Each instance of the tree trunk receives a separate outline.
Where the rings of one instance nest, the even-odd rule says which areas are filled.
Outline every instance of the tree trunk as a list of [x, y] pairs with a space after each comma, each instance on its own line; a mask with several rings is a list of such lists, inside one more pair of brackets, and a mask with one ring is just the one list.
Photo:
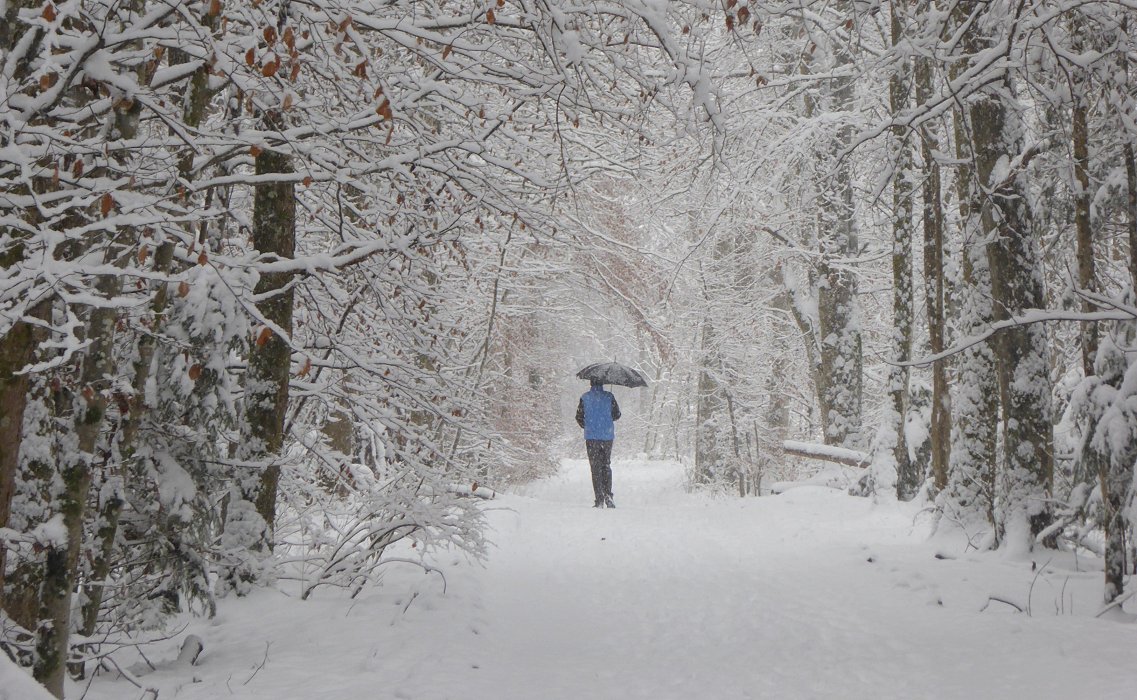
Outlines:
[[[74, 454], [65, 456], [61, 472], [63, 491], [60, 496], [59, 507], [66, 533], [66, 541], [49, 544], [46, 558], [47, 564], [41, 598], [41, 620], [38, 632], [35, 678], [61, 699], [69, 648], [69, 632], [73, 592], [78, 580], [79, 557], [83, 536], [83, 520], [95, 465], [97, 444], [104, 424], [108, 395], [112, 386], [115, 367], [113, 358], [116, 312], [114, 308], [96, 307], [91, 309], [86, 329], [87, 349], [84, 357], [75, 412], [76, 445]], [[121, 295], [122, 277], [118, 275], [105, 275], [98, 280], [97, 287], [100, 297], [109, 300]], [[106, 256], [106, 263], [113, 263], [117, 246], [112, 246]]]
[[[1089, 175], [1088, 136], [1088, 116], [1084, 95], [1073, 94], [1074, 104], [1072, 111], [1072, 132], [1075, 185], [1077, 189], [1075, 196], [1075, 220], [1078, 285], [1081, 290], [1092, 291], [1096, 289], [1091, 212], [1091, 199]], [[1083, 320], [1080, 324], [1080, 336], [1084, 376], [1090, 376], [1094, 370], [1094, 358], [1098, 342], [1098, 327], [1096, 322]], [[1089, 300], [1082, 298], [1081, 305], [1083, 311], [1090, 312], [1094, 310], [1094, 306]]]
[[[168, 305], [169, 287], [165, 282], [158, 282], [151, 305], [152, 332], [141, 334], [137, 344], [137, 356], [133, 364], [132, 392], [122, 426], [118, 447], [124, 477], [132, 473], [137, 435], [146, 408], [144, 404], [145, 389], [153, 373], [153, 359], [157, 342], [157, 332]], [[97, 535], [99, 542], [90, 577], [92, 584], [86, 588], [79, 631], [84, 637], [94, 634], [109, 575], [125, 493], [111, 495], [102, 506]], [[188, 86], [183, 113], [186, 126], [196, 129], [202, 121], [210, 92], [208, 85], [209, 67], [204, 65], [196, 71]], [[139, 103], [131, 102], [126, 108], [116, 110], [116, 127], [122, 138], [127, 141], [137, 135], [141, 110]], [[165, 275], [172, 267], [176, 243], [171, 237], [160, 243], [153, 257], [154, 272], [159, 276]], [[187, 183], [192, 177], [193, 150], [188, 148], [179, 163], [179, 175]], [[147, 85], [153, 66], [144, 63], [139, 70], [139, 82]], [[201, 20], [206, 27], [215, 28], [217, 18], [207, 13]], [[172, 52], [171, 63], [185, 62], [183, 52]], [[141, 11], [141, 5], [136, 2], [135, 11]], [[124, 478], [123, 492], [127, 485]]]
[[[0, 338], [0, 448], [0, 528], [6, 527], [9, 521], [11, 502], [14, 495], [22, 437], [22, 427], [29, 389], [28, 376], [19, 372], [31, 362], [36, 343], [31, 325], [18, 320]], [[22, 36], [21, 29], [38, 32], [39, 30], [20, 26], [18, 15], [21, 10], [33, 6], [32, 0], [9, 0], [0, 19], [0, 55], [6, 55]], [[9, 243], [8, 249], [0, 255], [0, 269], [6, 270], [19, 264], [25, 258], [23, 245]], [[3, 596], [6, 561], [6, 547], [0, 545], [0, 606], [6, 605]], [[41, 312], [46, 312], [46, 306], [40, 306]]]
[[[20, 320], [0, 340], [0, 443], [3, 447], [0, 451], [0, 527], [7, 527], [18, 470], [23, 421], [29, 389], [29, 379], [27, 375], [18, 373], [31, 362], [35, 345], [32, 326]], [[0, 545], [0, 597], [4, 588], [4, 576], [7, 548]]]
[[715, 481], [723, 461], [720, 418], [724, 408], [723, 392], [716, 376], [721, 369], [718, 363], [717, 342], [713, 325], [710, 320], [704, 320], [701, 330], [701, 355], [696, 400], [695, 482], [701, 484], [710, 484]]
[[[923, 259], [925, 300], [928, 329], [929, 352], [934, 356], [945, 350], [944, 297], [944, 225], [941, 192], [941, 178], [940, 167], [935, 155], [939, 148], [939, 141], [932, 125], [925, 125], [921, 131], [921, 158], [925, 174], [923, 185], [922, 217], [924, 250]], [[929, 438], [931, 446], [930, 458], [935, 490], [941, 493], [947, 486], [951, 438], [950, 397], [947, 380], [947, 360], [941, 360], [932, 364], [932, 393]], [[934, 69], [931, 59], [921, 57], [916, 60], [915, 79], [916, 100], [919, 105], [927, 104], [934, 96]]]
[[[905, 363], [911, 359], [913, 321], [912, 240], [915, 234], [912, 215], [914, 170], [911, 148], [906, 127], [896, 127], [892, 134], [894, 153], [892, 185], [892, 223], [893, 329], [892, 348], [894, 364], [889, 369], [888, 390], [891, 406], [892, 455], [896, 468], [896, 492], [899, 500], [908, 501], [915, 497], [923, 481], [923, 475], [918, 464], [910, 458], [905, 430], [909, 401], [909, 368]], [[890, 106], [893, 117], [897, 117], [909, 107], [911, 90], [909, 69], [906, 60], [896, 70], [889, 82]], [[892, 41], [894, 46], [900, 45], [904, 35], [900, 3], [893, 1], [890, 8]]]
[[[248, 366], [245, 381], [244, 418], [240, 454], [243, 460], [264, 464], [261, 472], [241, 481], [239, 496], [245, 504], [252, 504], [255, 514], [246, 507], [231, 503], [229, 515], [248, 519], [259, 518], [261, 522], [252, 524], [256, 541], [246, 543], [255, 551], [266, 551], [272, 549], [280, 466], [278, 460], [284, 441], [284, 429], [289, 397], [292, 317], [294, 293], [291, 284], [294, 275], [289, 272], [261, 273], [254, 292], [258, 299], [257, 309], [271, 325], [259, 330], [249, 348]], [[296, 216], [294, 184], [290, 181], [269, 181], [257, 185], [254, 192], [253, 243], [262, 260], [269, 261], [294, 258], [296, 236]], [[256, 176], [289, 175], [293, 172], [291, 157], [283, 152], [266, 149], [255, 158]], [[273, 128], [283, 128], [283, 119], [276, 113], [266, 117]]]
[[[989, 341], [969, 346], [960, 353], [952, 403], [954, 414], [949, 460], [948, 482], [944, 507], [953, 511], [953, 517], [969, 520], [981, 517], [993, 527], [994, 545], [1002, 535], [994, 518], [998, 411], [998, 391], [993, 343]], [[969, 139], [968, 112], [957, 108], [953, 121], [956, 156], [958, 162], [956, 188], [961, 227], [960, 246], [960, 264], [962, 283], [960, 291], [959, 333], [963, 338], [983, 331], [992, 323], [990, 280], [979, 215], [984, 198], [978, 187], [972, 159], [973, 145]], [[956, 24], [965, 22], [978, 3], [968, 2], [955, 6]], [[967, 70], [966, 57], [960, 57], [949, 69], [950, 80], [955, 81]]]
[[1127, 202], [1128, 218], [1127, 225], [1130, 253], [1129, 270], [1133, 289], [1137, 291], [1137, 160], [1132, 143], [1128, 141], [1124, 146], [1124, 155], [1127, 178]]
[[[820, 250], [818, 304], [820, 354], [821, 410], [825, 444], [857, 449], [862, 445], [863, 351], [856, 301], [857, 281], [847, 261], [858, 253], [852, 173], [849, 159], [838, 157], [851, 143], [853, 128], [848, 124], [840, 126], [832, 141], [823, 168], [836, 167], [833, 173], [825, 173], [818, 185], [818, 241]], [[835, 65], [831, 67], [838, 77], [830, 78], [828, 111], [842, 114], [853, 108], [853, 77], [840, 74], [853, 64], [850, 45], [833, 43]]]
[[[1105, 540], [1103, 601], [1108, 605], [1123, 594], [1127, 574], [1127, 561], [1131, 553], [1126, 541], [1133, 520], [1126, 515], [1126, 504], [1132, 504], [1134, 495], [1134, 459], [1130, 448], [1127, 458], [1115, 454], [1109, 461], [1101, 460], [1097, 464], [1104, 514]], [[1137, 162], [1131, 140], [1126, 139], [1123, 151], [1127, 178], [1126, 219], [1130, 249], [1131, 294], [1124, 300], [1131, 305], [1137, 298]], [[1132, 322], [1121, 322], [1116, 325], [1121, 347], [1130, 348], [1137, 337], [1137, 330]], [[1119, 52], [1124, 87], [1129, 85], [1129, 77], [1127, 53]], [[1117, 361], [1119, 373], [1127, 369], [1127, 361], [1123, 354]], [[1121, 35], [1127, 35], [1127, 20], [1122, 20]], [[1096, 367], [1106, 364], [1098, 360]], [[1132, 449], [1133, 442], [1129, 441], [1128, 445]]]
[[[1026, 310], [1044, 307], [1037, 238], [1033, 226], [1026, 176], [1027, 163], [1023, 153], [1022, 127], [1012, 101], [1014, 92], [1008, 70], [1004, 67], [969, 101], [976, 183], [983, 193], [981, 219], [991, 277], [993, 321], [1003, 321]], [[1003, 444], [1002, 517], [1006, 534], [1020, 540], [1014, 544], [1029, 546], [1051, 520], [1048, 502], [1053, 477], [1048, 342], [1044, 324], [1011, 327], [995, 335], [997, 377], [1002, 411]], [[993, 40], [972, 24], [964, 39], [965, 50], [972, 56], [989, 47]], [[1008, 172], [1004, 164], [1009, 158], [1014, 163]]]
[[[1126, 139], [1123, 148], [1123, 155], [1126, 173], [1126, 218], [1129, 248], [1129, 259], [1128, 264], [1130, 276], [1131, 289], [1137, 292], [1137, 158], [1132, 139]], [[1123, 51], [1118, 53], [1122, 79], [1120, 88], [1115, 88], [1120, 94], [1115, 99], [1120, 103], [1117, 110], [1130, 114], [1120, 114], [1119, 127], [1124, 129], [1127, 121], [1133, 118], [1133, 103], [1127, 92], [1130, 82], [1127, 53]], [[1128, 16], [1122, 19], [1120, 31], [1122, 36], [1128, 36]]]

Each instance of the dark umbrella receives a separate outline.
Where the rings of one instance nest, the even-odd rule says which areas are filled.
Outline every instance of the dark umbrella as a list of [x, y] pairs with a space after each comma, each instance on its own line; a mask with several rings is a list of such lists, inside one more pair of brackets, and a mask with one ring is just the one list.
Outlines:
[[606, 362], [589, 365], [578, 372], [576, 376], [581, 379], [599, 382], [603, 384], [612, 384], [630, 387], [646, 387], [647, 383], [642, 374], [636, 370], [614, 362]]

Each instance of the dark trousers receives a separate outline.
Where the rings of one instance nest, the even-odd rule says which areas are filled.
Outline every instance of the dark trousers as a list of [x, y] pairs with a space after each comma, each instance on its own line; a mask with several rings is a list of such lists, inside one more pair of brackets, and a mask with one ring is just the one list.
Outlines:
[[609, 440], [586, 440], [587, 453], [590, 464], [595, 497], [598, 501], [612, 496], [612, 476], [610, 463], [613, 441]]

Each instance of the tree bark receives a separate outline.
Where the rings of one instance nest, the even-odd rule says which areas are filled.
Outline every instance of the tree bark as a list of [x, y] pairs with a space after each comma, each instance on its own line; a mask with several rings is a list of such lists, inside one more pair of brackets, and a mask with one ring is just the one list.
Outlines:
[[[944, 224], [941, 191], [942, 184], [940, 167], [935, 155], [939, 148], [939, 141], [932, 125], [925, 125], [921, 130], [921, 158], [925, 174], [922, 190], [923, 261], [925, 300], [930, 354], [937, 355], [945, 349], [944, 295]], [[947, 380], [947, 360], [932, 363], [932, 396], [929, 438], [931, 446], [930, 458], [935, 490], [941, 493], [947, 486], [951, 436], [950, 396]], [[934, 96], [934, 68], [930, 58], [921, 57], [916, 60], [915, 79], [916, 100], [919, 105], [927, 104]]]
[[[37, 343], [31, 326], [19, 319], [0, 338], [0, 449], [0, 529], [9, 523], [11, 502], [14, 495], [22, 438], [23, 421], [29, 389], [29, 378], [21, 372], [31, 361]], [[20, 24], [17, 18], [21, 10], [33, 6], [32, 0], [9, 0], [0, 24], [0, 55], [7, 54], [21, 37]], [[24, 247], [17, 243], [0, 254], [0, 269], [6, 270], [20, 263], [24, 257]], [[6, 547], [0, 546], [0, 606], [6, 606], [3, 596], [6, 562]], [[23, 72], [22, 65], [15, 78], [19, 79]], [[38, 28], [23, 28], [38, 33]], [[47, 308], [40, 306], [41, 313]]]
[[1129, 270], [1133, 289], [1137, 290], [1137, 155], [1131, 142], [1127, 142], [1123, 147], [1127, 178], [1127, 208], [1129, 215], [1127, 223], [1127, 228], [1130, 250]]
[[[1097, 450], [1092, 453], [1095, 458], [1104, 513], [1105, 547], [1103, 566], [1104, 578], [1103, 599], [1107, 605], [1123, 595], [1130, 553], [1126, 535], [1131, 532], [1132, 519], [1126, 516], [1126, 503], [1131, 504], [1134, 493], [1134, 456], [1130, 440], [1128, 454], [1112, 455], [1112, 459], [1102, 459]], [[1125, 302], [1133, 303], [1137, 294], [1137, 162], [1131, 140], [1126, 139], [1123, 150], [1126, 172], [1126, 222], [1130, 248], [1131, 293]], [[1112, 359], [1115, 367], [1104, 367], [1119, 384], [1125, 378], [1116, 376], [1128, 369], [1127, 359], [1123, 355], [1113, 358], [1095, 358], [1095, 369], [1107, 364], [1103, 359]], [[1130, 348], [1137, 337], [1137, 331], [1131, 321], [1115, 324], [1121, 347]], [[1129, 76], [1127, 52], [1119, 51], [1122, 86], [1129, 87]], [[1121, 36], [1127, 36], [1127, 18], [1121, 24]], [[1089, 437], [1094, 436], [1092, 427], [1088, 432]], [[1118, 99], [1125, 100], [1124, 92]]]
[[[137, 436], [146, 408], [144, 401], [145, 390], [153, 372], [153, 359], [157, 342], [157, 334], [169, 300], [169, 288], [167, 283], [159, 281], [151, 303], [152, 332], [141, 334], [137, 344], [137, 356], [133, 364], [132, 393], [124, 417], [118, 446], [124, 477], [132, 473]], [[99, 543], [90, 576], [92, 585], [86, 587], [79, 631], [82, 636], [93, 636], [106, 590], [125, 493], [118, 493], [109, 497], [102, 506], [97, 534]], [[201, 66], [190, 80], [183, 111], [185, 126], [197, 128], [203, 119], [210, 92], [208, 85], [209, 66]], [[137, 101], [115, 111], [118, 132], [125, 141], [137, 136], [141, 109]], [[153, 257], [154, 271], [160, 276], [168, 273], [172, 266], [176, 243], [171, 237], [160, 243]], [[179, 175], [185, 181], [192, 179], [193, 150], [189, 148], [179, 162]], [[148, 63], [139, 68], [139, 80], [143, 85], [149, 82], [148, 72], [154, 69]], [[217, 19], [207, 13], [202, 19], [203, 25], [212, 28], [216, 27]], [[171, 53], [171, 62], [182, 62], [182, 52]], [[136, 2], [135, 11], [141, 11], [141, 5]], [[126, 491], [125, 478], [121, 490]]]
[[[91, 309], [86, 329], [87, 349], [84, 357], [75, 412], [75, 431], [77, 442], [74, 454], [65, 456], [61, 472], [63, 487], [59, 507], [66, 533], [66, 541], [49, 544], [46, 558], [47, 564], [41, 598], [41, 620], [38, 632], [37, 653], [34, 675], [52, 693], [62, 699], [69, 646], [69, 632], [73, 593], [78, 580], [79, 557], [83, 536], [83, 521], [95, 464], [97, 443], [104, 424], [108, 393], [113, 383], [115, 322], [117, 313], [114, 308], [96, 307]], [[121, 295], [122, 277], [118, 275], [103, 275], [96, 284], [100, 297], [109, 300]], [[117, 245], [107, 251], [106, 262], [111, 264]]]
[[[863, 350], [856, 303], [857, 281], [848, 263], [858, 252], [852, 172], [849, 158], [840, 156], [851, 142], [853, 128], [847, 124], [839, 127], [830, 144], [823, 167], [836, 168], [832, 173], [826, 172], [818, 184], [818, 239], [820, 255], [818, 301], [821, 412], [825, 443], [855, 449], [862, 445]], [[835, 36], [833, 40], [834, 65], [830, 68], [837, 76], [830, 79], [828, 108], [830, 112], [843, 113], [853, 108], [853, 77], [841, 74], [853, 64], [852, 49]]]
[[714, 483], [723, 461], [720, 418], [724, 408], [723, 392], [716, 376], [722, 369], [717, 360], [718, 356], [717, 343], [713, 323], [706, 318], [701, 325], [701, 359], [698, 374], [696, 403], [695, 482], [702, 484]]
[[[1044, 307], [1038, 244], [1029, 202], [1021, 124], [1011, 101], [1014, 91], [1008, 70], [1002, 67], [983, 88], [969, 99], [976, 183], [983, 195], [981, 219], [991, 277], [993, 321], [1003, 321], [1026, 310]], [[1003, 434], [1002, 518], [1008, 535], [1030, 540], [1027, 545], [1051, 522], [1049, 499], [1053, 475], [1048, 341], [1043, 324], [1007, 328], [994, 337]], [[982, 34], [978, 24], [972, 24], [964, 38], [965, 48], [972, 56], [989, 47], [994, 38]], [[1023, 520], [1029, 529], [1019, 531]]]
[[[28, 375], [20, 373], [31, 361], [35, 345], [32, 326], [19, 320], [7, 334], [0, 338], [0, 443], [3, 447], [0, 451], [0, 528], [8, 525], [18, 468], [24, 414], [30, 387]], [[0, 596], [4, 588], [4, 576], [7, 547], [0, 546]]]
[[[257, 309], [277, 330], [267, 326], [259, 330], [249, 348], [241, 455], [246, 460], [264, 463], [262, 472], [241, 484], [241, 498], [254, 504], [256, 514], [264, 521], [258, 542], [252, 543], [253, 549], [272, 550], [280, 467], [278, 460], [284, 441], [284, 428], [289, 398], [292, 317], [294, 298], [292, 287], [293, 274], [288, 272], [261, 273], [254, 292], [258, 299]], [[254, 189], [253, 242], [263, 261], [294, 258], [296, 235], [295, 185], [289, 180], [262, 182]], [[290, 175], [293, 171], [291, 155], [267, 148], [256, 157], [255, 168], [257, 176]], [[267, 117], [273, 128], [283, 128], [283, 119], [276, 113]]]
[[[916, 496], [923, 481], [923, 475], [918, 464], [910, 458], [905, 429], [909, 402], [909, 368], [906, 363], [911, 357], [913, 324], [912, 240], [915, 234], [912, 215], [914, 170], [911, 148], [906, 127], [896, 127], [892, 134], [894, 153], [892, 185], [892, 260], [893, 293], [892, 304], [893, 330], [892, 347], [894, 363], [889, 369], [888, 392], [890, 397], [893, 440], [892, 453], [896, 468], [896, 491], [899, 501], [909, 501]], [[889, 82], [890, 106], [893, 117], [898, 118], [909, 106], [911, 91], [911, 73], [906, 59], [896, 69]], [[904, 3], [893, 0], [890, 8], [892, 41], [894, 46], [900, 45], [904, 37], [901, 7]]]
[[[958, 511], [955, 516], [965, 518], [982, 517], [993, 527], [996, 545], [1001, 535], [995, 516], [997, 460], [998, 390], [993, 343], [989, 341], [970, 346], [961, 352], [952, 400], [954, 414], [945, 507]], [[972, 157], [974, 146], [970, 135], [969, 112], [961, 106], [953, 112], [953, 127], [956, 155], [958, 162], [956, 188], [961, 229], [960, 244], [960, 264], [961, 276], [959, 334], [964, 337], [985, 330], [993, 320], [990, 302], [990, 279], [985, 250], [982, 245], [982, 228], [980, 216], [984, 199], [979, 187]], [[954, 84], [964, 74], [971, 49], [963, 47], [965, 55], [956, 57], [949, 70], [949, 78]], [[957, 25], [965, 23], [979, 4], [973, 0], [957, 5], [953, 13]]]
[[[1071, 135], [1074, 164], [1076, 250], [1078, 283], [1080, 290], [1096, 291], [1095, 268], [1091, 211], [1091, 199], [1089, 169], [1089, 143], [1087, 93], [1090, 87], [1090, 78], [1084, 70], [1074, 66], [1070, 87], [1073, 103], [1071, 111]], [[1084, 377], [1094, 373], [1094, 358], [1098, 342], [1098, 324], [1092, 321], [1084, 321], [1080, 324], [1080, 338]], [[1085, 29], [1076, 19], [1073, 26], [1074, 50], [1080, 52], [1082, 41], [1079, 33]], [[1090, 312], [1094, 310], [1094, 306], [1088, 299], [1082, 298], [1081, 305], [1083, 311]]]

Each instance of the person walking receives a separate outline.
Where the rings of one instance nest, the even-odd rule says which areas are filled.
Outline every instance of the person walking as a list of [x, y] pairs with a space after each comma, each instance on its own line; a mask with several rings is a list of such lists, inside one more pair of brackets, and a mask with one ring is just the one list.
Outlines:
[[614, 436], [614, 423], [621, 415], [619, 407], [614, 396], [611, 392], [604, 390], [602, 382], [592, 379], [590, 389], [580, 397], [576, 414], [576, 421], [584, 431], [587, 453], [590, 465], [595, 498], [594, 507], [598, 508], [603, 507], [614, 508], [610, 462]]

